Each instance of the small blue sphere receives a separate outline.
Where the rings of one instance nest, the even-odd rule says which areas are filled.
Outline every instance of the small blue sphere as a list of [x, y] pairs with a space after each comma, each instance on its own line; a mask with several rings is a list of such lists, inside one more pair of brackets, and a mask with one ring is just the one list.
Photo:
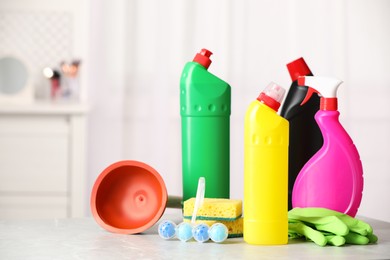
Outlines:
[[220, 223], [216, 223], [212, 225], [209, 230], [209, 234], [210, 238], [213, 242], [220, 243], [226, 240], [228, 236], [228, 230], [226, 226], [224, 224]]
[[208, 232], [209, 228], [208, 225], [204, 224], [199, 224], [195, 226], [192, 231], [192, 234], [195, 240], [202, 243], [208, 240], [209, 240], [209, 236]]
[[161, 237], [165, 239], [170, 239], [174, 237], [175, 235], [175, 230], [176, 224], [173, 222], [169, 220], [165, 220], [160, 223], [158, 227], [158, 232], [160, 236]]
[[182, 222], [176, 228], [176, 234], [177, 238], [184, 242], [185, 242], [191, 239], [192, 237], [192, 226], [190, 223]]

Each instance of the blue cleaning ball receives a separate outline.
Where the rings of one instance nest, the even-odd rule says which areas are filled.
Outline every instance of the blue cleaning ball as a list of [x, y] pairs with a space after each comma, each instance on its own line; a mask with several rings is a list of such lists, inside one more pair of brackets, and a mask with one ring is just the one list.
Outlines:
[[184, 242], [185, 242], [191, 239], [192, 237], [192, 226], [190, 223], [182, 222], [176, 228], [176, 234], [177, 238]]
[[161, 222], [158, 227], [158, 232], [161, 238], [162, 237], [164, 239], [170, 239], [174, 237], [175, 235], [175, 230], [176, 224], [173, 222], [169, 220], [165, 220]]
[[209, 230], [209, 234], [210, 238], [213, 242], [220, 243], [226, 240], [228, 236], [228, 229], [224, 224], [220, 223], [216, 223], [212, 225]]
[[202, 243], [208, 240], [209, 239], [209, 235], [208, 231], [209, 229], [208, 225], [204, 224], [199, 224], [195, 226], [192, 231], [192, 234], [195, 240]]

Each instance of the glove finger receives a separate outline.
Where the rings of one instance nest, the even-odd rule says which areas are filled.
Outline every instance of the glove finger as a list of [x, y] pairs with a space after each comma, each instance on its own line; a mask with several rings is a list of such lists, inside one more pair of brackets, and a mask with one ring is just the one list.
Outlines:
[[372, 234], [373, 230], [371, 226], [367, 223], [363, 221], [351, 217], [347, 215], [340, 215], [342, 216], [338, 216], [348, 227], [350, 230], [361, 235], [365, 236], [368, 234]]
[[356, 233], [351, 232], [345, 236], [344, 237], [346, 241], [347, 245], [348, 244], [365, 245], [369, 243], [370, 239], [366, 237], [358, 234]]
[[367, 237], [369, 239], [369, 243], [376, 243], [378, 241], [378, 237], [374, 234], [368, 234]]
[[300, 238], [303, 236], [299, 234], [293, 231], [292, 232], [289, 228], [288, 235], [288, 237], [291, 239], [295, 239]]
[[327, 241], [327, 244], [335, 246], [341, 246], [345, 244], [345, 242], [346, 242], [344, 237], [340, 236], [330, 235], [326, 235], [325, 237]]
[[363, 227], [367, 232], [367, 234], [373, 234], [373, 229], [371, 225], [361, 220], [359, 220], [359, 226]]
[[299, 238], [303, 236], [294, 230], [290, 228], [290, 223], [289, 221], [288, 232], [288, 237], [292, 239]]
[[320, 246], [325, 246], [327, 242], [326, 238], [325, 237], [322, 233], [307, 226], [302, 223], [289, 223], [289, 230], [291, 230], [304, 236], [308, 239], [312, 240], [315, 243]]
[[323, 217], [323, 223], [319, 224], [315, 224], [315, 226], [317, 229], [318, 230], [324, 231], [332, 233], [336, 235], [343, 236], [349, 233], [349, 229], [348, 229], [347, 225], [338, 218], [339, 217], [333, 216], [329, 216], [327, 217]]
[[[358, 219], [358, 223], [356, 227], [355, 229], [355, 227], [351, 227], [351, 230], [355, 232], [363, 235], [363, 233], [362, 232], [365, 232], [367, 236], [367, 234], [372, 234], [373, 232], [373, 228], [367, 223], [363, 221], [359, 220]], [[361, 232], [360, 232], [354, 230], [359, 230], [357, 229], [364, 230]]]
[[305, 224], [309, 226], [314, 227], [318, 230], [324, 231], [332, 233], [336, 235], [343, 236], [347, 234], [348, 234], [349, 230], [346, 224], [336, 216], [314, 217], [296, 216], [298, 215], [290, 214], [288, 218], [292, 221], [296, 219], [305, 223]]
[[363, 236], [367, 236], [369, 234], [366, 228], [358, 225], [356, 226], [350, 226], [350, 231], [361, 235]]

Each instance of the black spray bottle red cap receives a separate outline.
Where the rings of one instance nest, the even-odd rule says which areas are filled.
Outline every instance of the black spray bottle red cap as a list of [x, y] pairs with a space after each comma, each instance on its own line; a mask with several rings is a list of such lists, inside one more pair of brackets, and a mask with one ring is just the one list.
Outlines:
[[212, 52], [208, 50], [203, 48], [199, 53], [197, 53], [193, 60], [193, 61], [198, 63], [202, 65], [207, 70], [210, 65], [212, 61], [211, 61], [210, 57], [212, 54]]
[[287, 67], [292, 81], [296, 81], [301, 76], [309, 75], [313, 75], [308, 66], [303, 58], [304, 57], [301, 57], [287, 64]]

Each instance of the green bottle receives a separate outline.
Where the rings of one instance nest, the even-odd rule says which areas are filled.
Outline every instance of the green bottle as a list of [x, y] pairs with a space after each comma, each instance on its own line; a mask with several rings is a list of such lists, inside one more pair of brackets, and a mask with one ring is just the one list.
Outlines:
[[197, 185], [199, 177], [204, 177], [206, 182], [205, 198], [229, 198], [230, 170], [230, 123], [231, 101], [231, 90], [230, 85], [212, 74], [207, 70], [211, 62], [210, 57], [212, 53], [206, 49], [202, 49], [195, 57], [193, 61], [186, 64], [183, 70], [180, 83], [180, 100], [182, 132], [182, 170], [183, 192], [183, 201], [196, 196]]

